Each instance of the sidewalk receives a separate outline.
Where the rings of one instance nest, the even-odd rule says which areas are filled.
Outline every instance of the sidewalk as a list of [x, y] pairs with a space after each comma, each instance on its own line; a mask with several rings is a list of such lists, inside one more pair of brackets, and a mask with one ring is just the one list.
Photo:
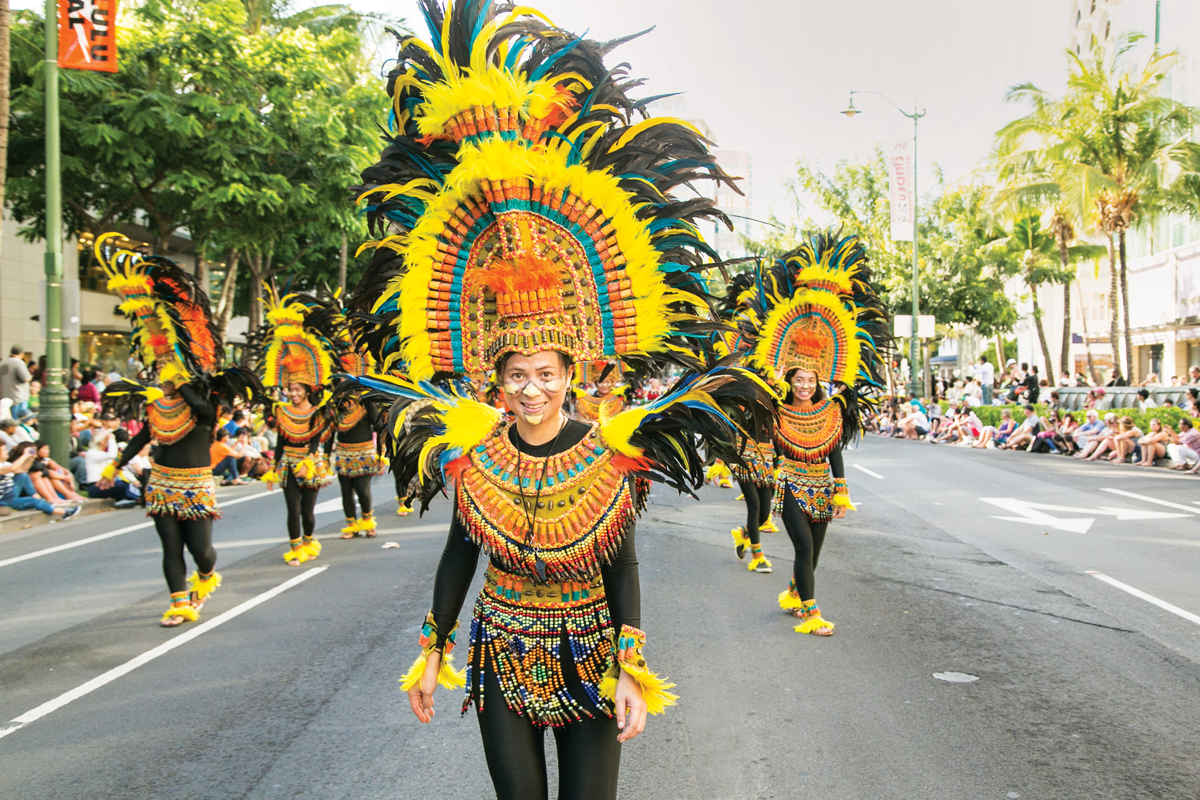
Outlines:
[[[0, 535], [28, 529], [33, 527], [50, 524], [56, 518], [37, 510], [30, 510], [22, 511], [12, 510], [10, 514], [0, 517]], [[85, 499], [81, 506], [80, 514], [72, 519], [78, 519], [85, 516], [103, 513], [113, 510], [114, 501], [110, 499]]]

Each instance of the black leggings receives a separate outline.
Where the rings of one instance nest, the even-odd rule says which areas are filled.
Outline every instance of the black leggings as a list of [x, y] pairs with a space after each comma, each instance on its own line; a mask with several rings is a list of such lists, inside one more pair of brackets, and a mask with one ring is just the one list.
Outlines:
[[364, 517], [372, 514], [372, 506], [371, 483], [374, 476], [366, 475], [351, 477], [339, 475], [338, 478], [341, 489], [343, 510], [346, 518], [352, 520], [356, 518], [355, 495]]
[[760, 545], [760, 526], [770, 520], [771, 506], [774, 490], [773, 486], [760, 487], [752, 482], [743, 482], [739, 480], [738, 484], [742, 491], [747, 508], [747, 517], [746, 532], [752, 544]]
[[301, 487], [295, 475], [289, 472], [283, 488], [287, 509], [287, 524], [289, 539], [295, 541], [301, 539], [301, 527], [305, 536], [311, 537], [315, 528], [315, 515], [314, 510], [319, 490]]
[[786, 531], [793, 544], [795, 555], [793, 576], [801, 600], [815, 600], [815, 583], [814, 572], [816, 568], [828, 525], [828, 521], [812, 521], [800, 507], [789, 487], [785, 489], [782, 516]]
[[[484, 677], [485, 710], [477, 714], [488, 768], [499, 800], [548, 800], [548, 783], [545, 753], [544, 729], [536, 727], [526, 718], [508, 708], [493, 670], [488, 670]], [[597, 716], [553, 728], [559, 767], [559, 800], [616, 800], [621, 748], [616, 719], [603, 716], [597, 712]]]
[[186, 591], [186, 566], [184, 560], [184, 546], [190, 553], [200, 574], [208, 574], [215, 568], [217, 554], [212, 544], [212, 518], [182, 520], [172, 515], [154, 515], [153, 521], [163, 547], [163, 569], [170, 592], [177, 593]]

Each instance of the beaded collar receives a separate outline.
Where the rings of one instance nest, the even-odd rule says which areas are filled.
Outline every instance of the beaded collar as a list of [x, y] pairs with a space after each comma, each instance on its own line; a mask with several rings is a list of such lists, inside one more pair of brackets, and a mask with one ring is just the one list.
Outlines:
[[585, 395], [577, 398], [576, 409], [579, 416], [586, 421], [593, 421], [598, 420], [602, 407], [608, 407], [608, 414], [613, 415], [623, 410], [624, 402], [620, 396], [614, 394], [602, 399], [592, 395]]
[[[636, 516], [638, 503], [624, 474], [612, 465], [613, 452], [606, 446], [596, 425], [575, 445], [561, 453], [542, 458], [522, 454], [517, 475], [517, 449], [509, 438], [510, 423], [502, 423], [469, 454], [470, 465], [463, 473], [457, 488], [459, 518], [474, 541], [506, 570], [538, 582], [536, 562], [539, 556], [544, 562], [546, 581], [589, 580], [599, 572], [600, 564], [611, 560]], [[533, 532], [529, 532], [529, 516], [533, 516]]]
[[804, 409], [782, 404], [779, 408], [779, 424], [776, 429], [776, 440], [782, 456], [795, 461], [817, 462], [825, 460], [831, 452], [840, 445], [842, 430], [842, 418], [840, 408], [831, 397]]
[[275, 407], [277, 424], [280, 432], [289, 442], [303, 443], [322, 433], [325, 427], [324, 417], [318, 413], [320, 407], [314, 406], [307, 412], [302, 413], [295, 410], [291, 403], [277, 403]]
[[349, 410], [344, 413], [339, 419], [338, 424], [338, 431], [342, 433], [346, 433], [350, 431], [363, 419], [366, 414], [366, 409], [362, 404], [355, 402], [350, 405]]
[[179, 441], [194, 429], [196, 420], [191, 408], [180, 394], [171, 398], [161, 397], [147, 405], [147, 419], [154, 439], [164, 445], [170, 445]]

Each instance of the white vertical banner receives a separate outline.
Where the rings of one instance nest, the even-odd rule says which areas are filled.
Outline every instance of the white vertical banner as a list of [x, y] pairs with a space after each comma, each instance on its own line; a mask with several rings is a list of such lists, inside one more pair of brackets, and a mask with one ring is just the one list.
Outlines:
[[914, 184], [913, 159], [913, 142], [909, 140], [886, 140], [882, 145], [888, 174], [891, 216], [891, 237], [893, 241], [913, 241], [913, 199], [912, 188]]

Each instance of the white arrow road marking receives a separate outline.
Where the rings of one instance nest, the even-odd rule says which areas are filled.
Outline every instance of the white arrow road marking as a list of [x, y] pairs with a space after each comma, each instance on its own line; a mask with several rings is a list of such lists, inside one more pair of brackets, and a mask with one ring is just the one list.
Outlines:
[[1012, 498], [979, 498], [983, 501], [1003, 509], [1021, 515], [1016, 517], [993, 516], [993, 518], [1009, 521], [1036, 525], [1064, 531], [1086, 534], [1095, 520], [1094, 518], [1059, 518], [1032, 507], [1023, 501]]
[[1093, 509], [1038, 503], [1010, 498], [979, 498], [984, 501], [1020, 515], [1019, 517], [994, 517], [1008, 521], [1024, 522], [1030, 524], [1043, 524], [1050, 527], [1080, 533], [1086, 533], [1094, 521], [1094, 517], [1064, 519], [1044, 512], [1055, 511], [1076, 514], [1114, 516], [1119, 521], [1182, 518], [1188, 516], [1184, 514], [1102, 506]]
[[272, 598], [292, 587], [315, 576], [329, 568], [324, 566], [306, 570], [285, 582], [219, 615], [184, 632], [119, 666], [108, 671], [12, 720], [8, 726], [0, 729], [1, 738], [104, 686], [114, 680], [215, 628]]
[[1159, 499], [1114, 488], [1103, 488], [1102, 491], [1109, 493], [1132, 498], [1159, 505], [1183, 510], [1195, 514], [1200, 514], [1200, 510], [1198, 510], [1189, 506]]
[[1183, 618], [1200, 625], [1200, 616], [1185, 610], [1101, 573], [1096, 571], [1090, 571], [1086, 573], [1100, 580]]

